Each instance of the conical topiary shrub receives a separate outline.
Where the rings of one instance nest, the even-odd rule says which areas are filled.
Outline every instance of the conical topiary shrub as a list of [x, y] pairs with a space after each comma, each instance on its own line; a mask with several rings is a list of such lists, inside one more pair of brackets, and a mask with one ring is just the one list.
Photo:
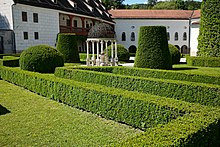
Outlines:
[[136, 54], [134, 66], [137, 67], [144, 68], [163, 69], [171, 69], [172, 67], [171, 57], [170, 54], [168, 46], [167, 35], [166, 28], [163, 26], [142, 26], [141, 28], [140, 26], [139, 36], [137, 53]]
[[78, 63], [80, 62], [79, 51], [78, 53], [78, 48], [77, 44], [78, 36], [74, 34], [60, 34], [58, 35], [57, 48], [56, 46], [57, 50], [59, 50], [64, 56], [64, 61], [68, 63]]

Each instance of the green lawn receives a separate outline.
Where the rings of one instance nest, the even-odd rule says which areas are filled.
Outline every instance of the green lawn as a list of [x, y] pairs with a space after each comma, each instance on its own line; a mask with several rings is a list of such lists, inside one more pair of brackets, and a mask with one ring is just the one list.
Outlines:
[[173, 65], [174, 70], [178, 72], [186, 73], [190, 73], [204, 75], [215, 76], [219, 76], [220, 78], [220, 68], [216, 67], [217, 68], [211, 67], [201, 67], [189, 66], [185, 64], [179, 64], [177, 65]]
[[57, 102], [35, 94], [28, 91], [24, 89], [4, 81], [0, 80], [0, 103], [3, 107], [7, 108], [10, 112], [0, 116], [0, 146], [78, 146], [102, 146], [107, 145], [112, 143], [116, 143], [127, 138], [141, 133], [141, 131], [132, 128], [128, 126], [104, 119], [90, 113], [79, 110]]

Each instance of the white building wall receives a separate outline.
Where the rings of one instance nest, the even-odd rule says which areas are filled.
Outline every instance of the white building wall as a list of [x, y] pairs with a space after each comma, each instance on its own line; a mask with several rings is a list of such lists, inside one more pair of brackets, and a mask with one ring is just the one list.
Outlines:
[[[0, 18], [1, 16], [0, 21], [0, 29], [2, 26], [2, 29], [11, 29], [12, 31], [13, 27], [13, 23], [12, 10], [13, 0], [0, 0]], [[8, 21], [8, 25], [6, 24]], [[3, 20], [4, 19], [6, 20]]]
[[[180, 48], [184, 45], [189, 46], [189, 20], [185, 20], [159, 19], [114, 19], [115, 23], [116, 21], [115, 28], [118, 44], [123, 44], [127, 49], [132, 45], [136, 45], [134, 46], [138, 47], [138, 35], [140, 27], [141, 26], [166, 26], [167, 30], [170, 34], [170, 39], [169, 43], [174, 45], [178, 45]], [[132, 32], [135, 32], [135, 41], [131, 41], [130, 37]], [[126, 41], [122, 41], [121, 35], [122, 37], [122, 32], [125, 32], [126, 34]], [[178, 41], [176, 41], [174, 40], [174, 36], [175, 32], [178, 32]], [[183, 39], [183, 33], [186, 32], [187, 34], [187, 39], [185, 42]]]
[[199, 18], [197, 19], [192, 19], [191, 22], [191, 32], [190, 36], [191, 34], [190, 45], [190, 56], [197, 56], [197, 54], [198, 48], [197, 50], [198, 44], [199, 28], [200, 27], [199, 23], [200, 19]]
[[199, 24], [193, 24], [191, 27], [191, 36], [190, 45], [191, 49], [190, 52], [190, 56], [197, 56], [197, 54], [198, 48], [197, 50], [198, 43], [198, 39], [197, 41], [199, 34]]
[[[19, 4], [15, 4], [17, 5], [13, 5], [13, 9], [14, 27], [16, 46], [17, 53], [31, 46], [42, 44], [46, 44], [51, 46], [55, 46], [57, 34], [59, 33], [59, 13], [57, 10], [42, 8], [25, 5]], [[27, 12], [28, 20], [27, 22], [23, 22], [22, 19], [22, 11]], [[38, 23], [34, 23], [33, 20], [33, 13], [37, 13], [38, 15]], [[38, 32], [39, 36], [39, 40], [35, 40], [34, 36], [34, 32]], [[23, 32], [28, 32], [28, 40], [24, 40], [24, 37]]]

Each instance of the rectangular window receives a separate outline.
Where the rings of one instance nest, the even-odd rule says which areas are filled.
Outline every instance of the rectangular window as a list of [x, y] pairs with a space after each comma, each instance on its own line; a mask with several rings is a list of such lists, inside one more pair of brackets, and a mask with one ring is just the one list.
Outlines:
[[66, 21], [66, 26], [70, 26], [70, 20], [68, 18]]
[[24, 40], [28, 40], [28, 32], [23, 32]]
[[27, 22], [27, 12], [23, 12], [22, 10], [22, 20], [23, 22]]
[[33, 13], [33, 21], [34, 23], [38, 23], [38, 13]]
[[77, 20], [74, 20], [74, 27], [77, 27]]
[[38, 32], [34, 32], [34, 39], [37, 40], [39, 39], [39, 33]]

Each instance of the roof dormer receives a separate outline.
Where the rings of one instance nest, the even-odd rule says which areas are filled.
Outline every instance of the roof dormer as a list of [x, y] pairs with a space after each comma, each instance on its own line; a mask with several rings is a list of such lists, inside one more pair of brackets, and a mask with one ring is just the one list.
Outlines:
[[69, 4], [74, 8], [78, 7], [77, 6], [77, 3], [71, 0], [68, 0]]

